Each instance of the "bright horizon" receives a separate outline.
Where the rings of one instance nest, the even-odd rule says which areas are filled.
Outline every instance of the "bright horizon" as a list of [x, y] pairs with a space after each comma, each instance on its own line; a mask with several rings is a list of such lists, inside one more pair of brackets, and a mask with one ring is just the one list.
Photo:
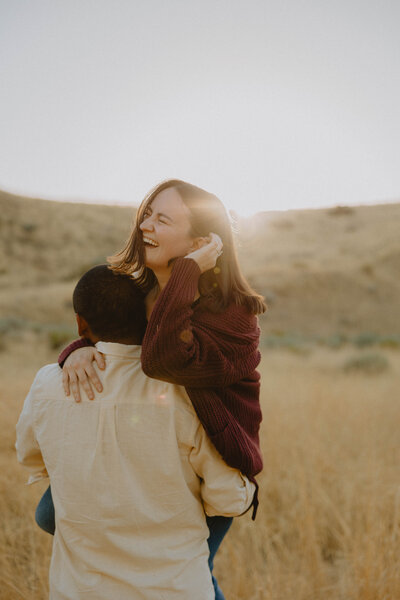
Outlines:
[[398, 161], [400, 134], [400, 43], [398, 33], [400, 9], [399, 3], [353, 0], [321, 5], [317, 0], [281, 3], [269, 0], [205, 2], [198, 6], [181, 0], [141, 2], [126, 0], [100, 0], [95, 4], [71, 0], [67, 3], [39, 0], [34, 3], [0, 0], [0, 71], [2, 79], [0, 122], [0, 188], [12, 193], [52, 200], [137, 206], [153, 185], [166, 178], [181, 178], [218, 195], [227, 207], [244, 216], [261, 211], [400, 202], [400, 172]]
[[[248, 219], [255, 216], [259, 213], [266, 212], [282, 212], [302, 210], [316, 210], [334, 208], [340, 206], [350, 206], [354, 207], [361, 206], [370, 206], [392, 204], [400, 204], [400, 198], [398, 199], [390, 199], [367, 202], [351, 203], [335, 203], [322, 205], [302, 206], [279, 207], [275, 206], [270, 208], [267, 206], [254, 210], [251, 206], [248, 211], [245, 207], [238, 209], [224, 201], [225, 206], [229, 212], [233, 211], [233, 214], [244, 219]], [[136, 210], [139, 207], [140, 201], [134, 204], [128, 201], [119, 201], [95, 199], [75, 198], [55, 198], [36, 195], [32, 195], [14, 190], [6, 189], [0, 186], [0, 191], [8, 194], [22, 197], [32, 201], [41, 200], [52, 202], [84, 204], [103, 206], [104, 205], [108, 206], [131, 207]]]

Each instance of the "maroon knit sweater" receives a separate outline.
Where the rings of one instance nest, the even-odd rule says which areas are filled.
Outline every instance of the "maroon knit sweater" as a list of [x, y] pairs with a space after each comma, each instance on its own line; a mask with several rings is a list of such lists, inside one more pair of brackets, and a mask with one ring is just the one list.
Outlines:
[[[193, 303], [198, 287], [200, 270], [195, 260], [180, 258], [175, 261], [170, 279], [155, 303], [142, 344], [141, 360], [143, 370], [148, 376], [184, 386], [200, 420], [212, 442], [227, 464], [238, 469], [254, 481], [254, 477], [262, 468], [262, 460], [259, 443], [259, 428], [262, 416], [259, 401], [260, 376], [256, 369], [260, 360], [258, 319], [243, 306], [231, 305], [222, 313], [213, 313], [203, 308], [200, 300]], [[91, 344], [85, 340], [77, 340], [68, 346], [59, 357], [60, 366], [74, 349]], [[253, 517], [258, 503], [256, 494]]]

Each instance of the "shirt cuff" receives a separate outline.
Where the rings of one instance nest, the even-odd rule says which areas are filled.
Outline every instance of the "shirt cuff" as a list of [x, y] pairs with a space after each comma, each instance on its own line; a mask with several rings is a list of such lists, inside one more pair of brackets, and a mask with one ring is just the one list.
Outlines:
[[49, 477], [46, 467], [44, 469], [40, 471], [30, 475], [27, 482], [27, 485], [30, 485], [42, 480], [50, 478]]
[[239, 473], [240, 479], [235, 490], [233, 489], [229, 492], [227, 491], [225, 507], [223, 513], [217, 511], [215, 507], [212, 506], [208, 503], [203, 501], [204, 510], [207, 516], [211, 517], [215, 516], [236, 517], [240, 516], [248, 512], [254, 502], [254, 499], [257, 488], [256, 484], [241, 473]]

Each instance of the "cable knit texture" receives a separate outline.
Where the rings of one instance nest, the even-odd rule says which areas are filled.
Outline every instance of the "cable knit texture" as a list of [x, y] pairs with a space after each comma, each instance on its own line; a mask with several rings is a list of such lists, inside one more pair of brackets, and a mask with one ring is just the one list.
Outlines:
[[193, 259], [180, 258], [176, 260], [170, 279], [158, 298], [151, 315], [143, 342], [141, 359], [143, 371], [149, 376], [185, 386], [187, 392], [202, 424], [213, 443], [228, 465], [239, 469], [251, 478], [263, 469], [258, 434], [262, 416], [259, 401], [260, 376], [256, 369], [260, 360], [258, 319], [243, 307], [232, 304], [225, 312], [216, 314], [202, 308], [200, 301], [193, 303], [201, 270]]

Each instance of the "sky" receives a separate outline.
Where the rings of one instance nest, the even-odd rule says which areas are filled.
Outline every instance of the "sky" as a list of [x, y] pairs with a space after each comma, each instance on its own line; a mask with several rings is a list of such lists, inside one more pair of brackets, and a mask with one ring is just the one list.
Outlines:
[[138, 205], [147, 192], [160, 181], [169, 178], [181, 178], [218, 195], [228, 208], [246, 216], [261, 210], [279, 210], [400, 201], [400, 2], [393, 0], [205, 0], [0, 0], [0, 189], [49, 199]]

